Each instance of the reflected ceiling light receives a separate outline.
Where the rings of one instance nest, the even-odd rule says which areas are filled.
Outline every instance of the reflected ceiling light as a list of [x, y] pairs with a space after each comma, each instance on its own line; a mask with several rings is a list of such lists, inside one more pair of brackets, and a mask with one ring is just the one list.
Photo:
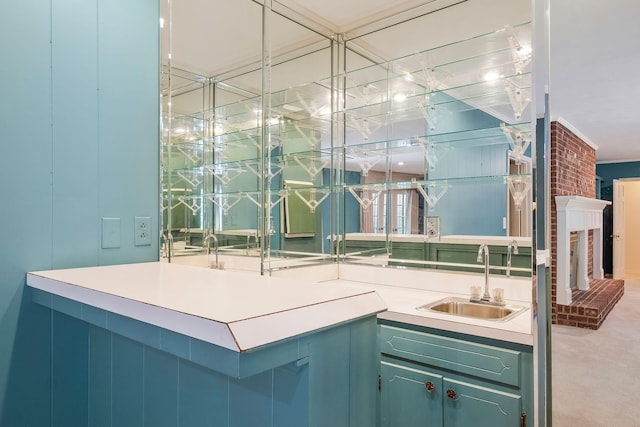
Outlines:
[[331, 113], [331, 108], [328, 106], [324, 106], [319, 110], [319, 114], [322, 115], [326, 115]]
[[400, 166], [403, 166], [405, 163], [401, 161], [397, 163], [399, 167]]
[[161, 17], [160, 20], [160, 28], [164, 28], [164, 18]]
[[488, 82], [490, 82], [498, 80], [500, 77], [499, 73], [495, 71], [489, 71], [483, 75], [483, 79]]
[[527, 58], [531, 55], [532, 51], [531, 46], [523, 45], [517, 50], [518, 55], [522, 58]]
[[407, 99], [407, 95], [403, 93], [398, 93], [394, 95], [394, 101], [398, 102], [402, 102], [406, 100]]
[[289, 111], [296, 112], [302, 111], [302, 108], [297, 107], [289, 104], [285, 104], [284, 103], [283, 108]]
[[268, 124], [271, 125], [276, 125], [280, 123], [280, 121], [278, 117], [275, 117], [268, 119]]
[[224, 132], [224, 130], [222, 126], [218, 124], [216, 124], [214, 128], [214, 134], [216, 135], [223, 134]]
[[174, 131], [176, 134], [185, 134], [186, 132], [187, 131], [183, 128], [175, 128]]
[[414, 79], [411, 73], [407, 72], [405, 72], [405, 77], [404, 75], [405, 80], [410, 81], [414, 81]]

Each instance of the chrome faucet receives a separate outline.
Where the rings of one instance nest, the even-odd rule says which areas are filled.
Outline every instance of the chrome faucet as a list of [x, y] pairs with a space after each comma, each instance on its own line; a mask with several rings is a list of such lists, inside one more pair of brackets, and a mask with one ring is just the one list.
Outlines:
[[215, 265], [211, 268], [219, 268], [218, 252], [218, 240], [215, 234], [211, 233], [206, 236], [203, 241], [203, 246], [206, 247], [207, 261], [208, 262], [210, 267], [212, 266], [209, 262], [209, 257], [211, 250], [210, 246], [208, 243], [209, 240], [213, 240], [215, 245], [214, 244], [215, 252]]
[[506, 277], [510, 277], [511, 269], [512, 258], [512, 254], [518, 255], [518, 245], [516, 240], [512, 239], [508, 244], [507, 253]]
[[489, 272], [489, 248], [486, 243], [482, 243], [479, 248], [477, 258], [477, 262], [480, 263], [484, 260], [485, 266], [484, 276], [485, 282], [484, 293], [480, 300], [482, 301], [489, 302], [491, 301], [491, 296], [489, 292], [488, 276]]

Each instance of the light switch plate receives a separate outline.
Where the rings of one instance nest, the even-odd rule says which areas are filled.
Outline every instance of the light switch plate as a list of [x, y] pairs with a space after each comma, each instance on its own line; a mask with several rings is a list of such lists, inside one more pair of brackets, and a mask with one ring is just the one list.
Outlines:
[[121, 222], [120, 218], [108, 217], [102, 217], [102, 249], [119, 248], [121, 245]]

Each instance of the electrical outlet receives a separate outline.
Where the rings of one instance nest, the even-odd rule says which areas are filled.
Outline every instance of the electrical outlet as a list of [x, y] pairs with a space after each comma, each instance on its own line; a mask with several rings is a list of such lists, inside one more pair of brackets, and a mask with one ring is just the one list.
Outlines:
[[151, 224], [151, 217], [135, 217], [135, 221], [134, 232], [135, 232], [134, 239], [135, 246], [142, 246], [151, 245], [152, 241], [151, 235], [152, 231]]

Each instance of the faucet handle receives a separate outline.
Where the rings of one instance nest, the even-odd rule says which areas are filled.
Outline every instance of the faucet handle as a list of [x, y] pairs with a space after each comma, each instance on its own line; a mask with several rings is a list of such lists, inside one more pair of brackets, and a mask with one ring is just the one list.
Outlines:
[[504, 289], [502, 288], [494, 288], [493, 291], [493, 298], [494, 302], [499, 303], [503, 303], [504, 301]]
[[480, 299], [482, 290], [482, 287], [480, 286], [470, 286], [470, 293], [471, 299]]

